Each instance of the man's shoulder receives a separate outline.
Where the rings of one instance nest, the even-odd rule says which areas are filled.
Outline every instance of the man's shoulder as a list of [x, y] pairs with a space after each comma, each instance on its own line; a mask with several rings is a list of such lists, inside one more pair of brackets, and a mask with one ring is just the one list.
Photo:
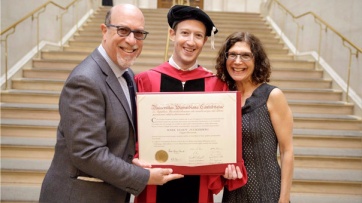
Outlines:
[[148, 70], [138, 73], [137, 73], [135, 77], [137, 78], [141, 78], [148, 77], [151, 73], [151, 75], [154, 74], [160, 74], [164, 68], [166, 68], [168, 63], [166, 62], [162, 64], [161, 64], [158, 66], [152, 68]]
[[158, 72], [153, 70], [154, 69], [149, 69], [151, 70], [144, 71], [136, 74], [135, 76], [136, 80], [138, 78], [142, 78], [149, 77], [149, 75], [155, 74], [159, 74]]
[[212, 70], [206, 68], [206, 67], [199, 65], [197, 69], [195, 69], [201, 72], [205, 72], [210, 74], [210, 76], [215, 76], [215, 75]]
[[95, 61], [91, 54], [87, 57], [74, 68], [70, 74], [69, 73], [68, 79], [73, 78], [88, 78], [91, 80], [95, 80], [102, 77], [105, 74], [101, 73], [103, 72], [97, 61]]

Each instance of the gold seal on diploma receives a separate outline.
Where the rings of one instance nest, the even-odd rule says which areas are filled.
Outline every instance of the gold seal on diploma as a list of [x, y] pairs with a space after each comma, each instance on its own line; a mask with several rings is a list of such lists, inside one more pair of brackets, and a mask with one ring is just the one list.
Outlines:
[[168, 159], [168, 155], [166, 151], [164, 150], [160, 150], [158, 151], [157, 151], [155, 155], [155, 159], [159, 162], [163, 163], [167, 161]]

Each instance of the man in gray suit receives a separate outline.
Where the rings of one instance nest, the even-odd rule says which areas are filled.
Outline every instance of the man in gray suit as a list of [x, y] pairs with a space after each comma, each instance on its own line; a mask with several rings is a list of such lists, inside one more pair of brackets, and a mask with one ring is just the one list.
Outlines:
[[142, 13], [137, 7], [127, 4], [122, 4], [114, 7], [107, 13], [105, 24], [101, 25], [103, 37], [102, 44], [72, 71], [65, 84], [60, 96], [59, 109], [61, 117], [57, 132], [57, 140], [53, 160], [43, 182], [40, 197], [40, 202], [129, 202], [130, 193], [137, 196], [147, 184], [156, 185], [161, 185], [171, 180], [184, 177], [178, 174], [172, 174], [172, 169], [150, 168], [141, 168], [147, 166], [139, 160], [134, 158], [136, 137], [135, 130], [135, 122], [132, 116], [132, 111], [129, 93], [127, 82], [122, 76], [126, 71], [130, 74], [133, 81], [133, 72], [129, 68], [140, 54], [143, 46], [143, 41], [148, 34], [144, 29], [144, 17]]

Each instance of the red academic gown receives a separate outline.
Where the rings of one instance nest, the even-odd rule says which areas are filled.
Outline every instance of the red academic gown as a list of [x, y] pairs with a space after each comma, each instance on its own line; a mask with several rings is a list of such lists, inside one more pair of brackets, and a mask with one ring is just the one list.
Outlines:
[[[219, 193], [225, 185], [230, 190], [236, 189], [246, 184], [247, 180], [247, 175], [244, 163], [240, 163], [239, 166], [243, 174], [243, 178], [235, 181], [225, 180], [222, 176], [214, 175], [190, 176], [186, 174], [184, 178], [171, 181], [162, 186], [147, 186], [145, 190], [138, 196], [134, 199], [136, 203], [185, 202], [197, 202], [204, 203], [213, 202], [213, 194]], [[226, 84], [220, 80], [212, 73], [200, 66], [192, 71], [184, 71], [178, 70], [170, 65], [167, 61], [157, 67], [145, 72], [136, 75], [135, 79], [139, 92], [171, 92], [194, 91], [201, 91], [205, 92], [216, 91], [227, 91], [228, 89]], [[182, 82], [185, 82], [183, 87]]]

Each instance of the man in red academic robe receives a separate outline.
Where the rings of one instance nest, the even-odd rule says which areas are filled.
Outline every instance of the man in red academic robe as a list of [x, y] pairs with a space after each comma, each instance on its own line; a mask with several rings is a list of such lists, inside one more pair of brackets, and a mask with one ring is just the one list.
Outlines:
[[[209, 36], [211, 36], [211, 41], [218, 31], [208, 15], [200, 9], [188, 6], [175, 5], [170, 10], [167, 15], [170, 28], [170, 38], [174, 44], [174, 51], [168, 62], [166, 62], [148, 71], [138, 74], [135, 78], [139, 92], [173, 92], [200, 91], [204, 92], [217, 91], [223, 91], [227, 90], [227, 86], [212, 73], [197, 63], [197, 59], [201, 51]], [[148, 186], [141, 195], [135, 198], [136, 202], [144, 202], [171, 203], [213, 202], [213, 195], [221, 191], [226, 184], [230, 191], [244, 185], [247, 180], [246, 170], [243, 163], [236, 166], [232, 165], [226, 168], [225, 176], [187, 175], [183, 178], [169, 182], [161, 186]], [[236, 179], [239, 181], [227, 181], [227, 179]], [[155, 198], [154, 194], [157, 194]]]

